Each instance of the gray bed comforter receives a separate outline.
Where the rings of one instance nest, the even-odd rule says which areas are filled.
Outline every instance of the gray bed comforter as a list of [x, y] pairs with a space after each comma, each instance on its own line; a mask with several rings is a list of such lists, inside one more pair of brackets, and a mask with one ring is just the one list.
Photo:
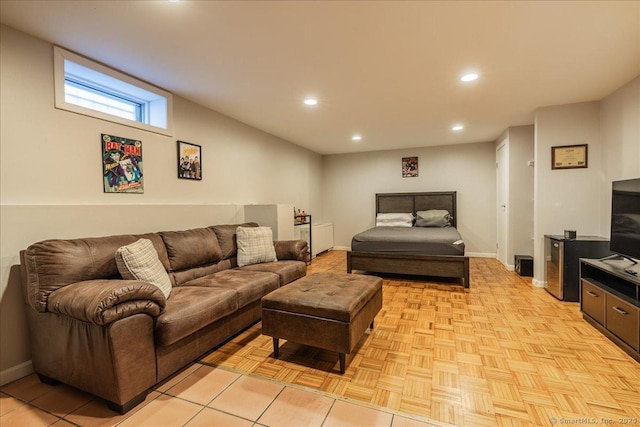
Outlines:
[[465, 245], [457, 229], [453, 227], [375, 227], [357, 234], [352, 239], [351, 247], [352, 251], [398, 253], [433, 255], [464, 255]]

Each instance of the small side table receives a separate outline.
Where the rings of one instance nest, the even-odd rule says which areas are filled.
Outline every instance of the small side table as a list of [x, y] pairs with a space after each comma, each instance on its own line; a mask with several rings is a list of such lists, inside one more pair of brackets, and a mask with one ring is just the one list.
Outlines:
[[310, 264], [312, 259], [313, 254], [312, 249], [312, 216], [308, 214], [306, 215], [294, 215], [294, 227], [299, 227], [303, 226], [308, 227], [308, 240], [302, 238], [302, 232], [300, 238], [307, 241], [309, 250], [308, 259], [307, 263]]

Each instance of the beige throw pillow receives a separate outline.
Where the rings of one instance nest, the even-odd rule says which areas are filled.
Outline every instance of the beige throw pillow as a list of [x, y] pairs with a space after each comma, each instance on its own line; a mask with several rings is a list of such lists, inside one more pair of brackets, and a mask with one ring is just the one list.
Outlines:
[[272, 232], [271, 227], [238, 227], [236, 231], [236, 237], [238, 250], [237, 253], [237, 262], [239, 266], [268, 262], [277, 261]]
[[123, 278], [129, 280], [138, 280], [154, 284], [162, 291], [166, 298], [168, 298], [172, 289], [171, 281], [158, 256], [157, 252], [149, 239], [141, 239], [131, 244], [121, 247], [116, 251], [115, 258], [118, 269]]

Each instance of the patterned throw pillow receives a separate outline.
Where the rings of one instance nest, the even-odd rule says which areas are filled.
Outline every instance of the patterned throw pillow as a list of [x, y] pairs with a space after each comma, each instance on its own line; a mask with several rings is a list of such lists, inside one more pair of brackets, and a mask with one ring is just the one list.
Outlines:
[[166, 298], [168, 298], [172, 289], [171, 281], [166, 271], [160, 261], [157, 253], [151, 241], [147, 239], [141, 239], [131, 244], [121, 247], [116, 251], [115, 258], [118, 269], [123, 278], [129, 280], [138, 280], [154, 284], [162, 291]]
[[237, 262], [239, 266], [268, 262], [277, 261], [272, 232], [271, 227], [238, 227], [236, 232], [237, 248], [238, 246], [237, 257]]

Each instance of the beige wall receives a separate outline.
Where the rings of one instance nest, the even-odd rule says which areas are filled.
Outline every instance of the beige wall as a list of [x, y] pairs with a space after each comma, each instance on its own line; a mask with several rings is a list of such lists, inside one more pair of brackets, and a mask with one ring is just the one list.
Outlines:
[[[544, 234], [563, 234], [564, 229], [574, 229], [580, 234], [608, 237], [610, 233], [611, 180], [640, 178], [640, 75], [599, 102], [591, 102], [539, 108], [536, 112], [535, 128], [534, 241], [534, 259], [544, 261]], [[589, 144], [588, 168], [572, 170], [551, 170], [551, 146], [581, 144]], [[535, 262], [534, 283], [539, 286], [544, 285], [544, 262]]]
[[[509, 127], [495, 143], [496, 151], [496, 164], [498, 160], [498, 148], [505, 144], [507, 156], [507, 185], [508, 189], [507, 202], [507, 212], [505, 228], [507, 244], [505, 250], [506, 266], [509, 270], [513, 270], [515, 266], [514, 255], [533, 255], [533, 231], [534, 167], [528, 164], [534, 159], [534, 126], [530, 125]], [[500, 233], [497, 231], [496, 239], [499, 240]], [[501, 182], [497, 182], [497, 189]], [[501, 179], [497, 176], [497, 181]]]
[[[178, 97], [174, 98], [174, 137], [168, 137], [56, 109], [53, 105], [53, 60], [52, 45], [1, 25], [0, 30], [0, 151], [1, 155], [0, 182], [1, 221], [0, 238], [0, 382], [5, 382], [28, 369], [29, 351], [20, 290], [15, 267], [19, 263], [18, 252], [37, 240], [54, 237], [76, 237], [187, 228], [243, 220], [243, 211], [240, 205], [255, 203], [289, 203], [321, 217], [322, 156]], [[104, 194], [102, 186], [100, 133], [142, 140], [145, 194]], [[202, 145], [202, 182], [177, 179], [176, 154], [176, 139]]]
[[509, 127], [509, 173], [510, 183], [509, 188], [510, 216], [509, 229], [510, 251], [508, 255], [509, 264], [514, 263], [514, 255], [533, 255], [533, 230], [534, 184], [534, 166], [529, 166], [528, 162], [534, 160], [534, 125]]
[[[316, 195], [320, 186], [321, 156], [181, 98], [174, 96], [174, 137], [169, 137], [53, 108], [52, 53], [51, 45], [10, 29], [2, 27], [2, 189], [1, 200], [3, 204], [59, 204], [88, 203], [146, 204], [155, 203], [291, 203], [312, 212], [320, 208]], [[102, 192], [100, 138], [101, 132], [141, 140], [143, 144], [145, 191], [143, 195], [121, 194], [106, 194]], [[203, 181], [199, 182], [177, 179], [176, 156], [176, 143], [178, 139], [201, 145]]]
[[601, 101], [600, 119], [602, 150], [602, 171], [604, 178], [604, 186], [601, 192], [601, 204], [603, 211], [601, 218], [601, 235], [610, 237], [611, 193], [611, 181], [635, 178], [640, 178], [640, 76], [639, 76]]
[[[534, 283], [541, 286], [544, 282], [544, 262], [539, 262], [544, 260], [544, 235], [549, 234], [563, 235], [565, 229], [576, 230], [579, 235], [601, 235], [601, 191], [603, 180], [601, 172], [602, 164], [599, 117], [600, 109], [599, 102], [583, 103], [540, 108], [536, 111], [535, 126], [534, 243]], [[551, 147], [577, 144], [588, 144], [588, 168], [551, 170]]]
[[[409, 150], [396, 150], [324, 156], [324, 212], [334, 223], [334, 242], [337, 247], [349, 248], [353, 235], [373, 226], [375, 222], [375, 194], [389, 192], [457, 191], [458, 228], [465, 242], [467, 252], [479, 255], [495, 255], [496, 225], [495, 151], [493, 142], [420, 148]], [[419, 156], [419, 176], [414, 178], [401, 178], [401, 157]]]

